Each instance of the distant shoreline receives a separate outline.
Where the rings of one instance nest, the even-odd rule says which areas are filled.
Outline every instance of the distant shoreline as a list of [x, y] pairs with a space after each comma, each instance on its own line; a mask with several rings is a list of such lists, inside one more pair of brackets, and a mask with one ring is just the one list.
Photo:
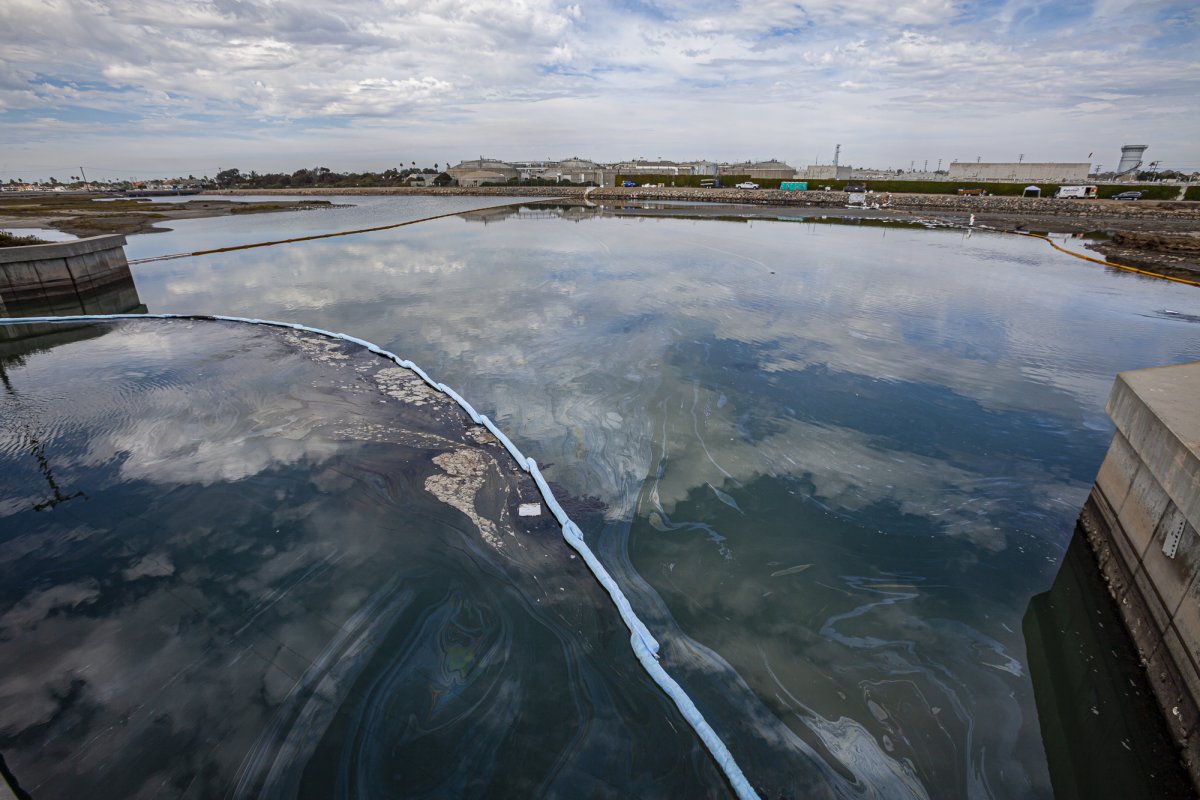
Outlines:
[[[470, 196], [547, 198], [573, 204], [623, 205], [658, 201], [698, 203], [685, 209], [688, 217], [716, 217], [736, 215], [774, 216], [772, 209], [795, 209], [795, 216], [930, 222], [965, 226], [973, 219], [976, 226], [1007, 230], [1096, 235], [1088, 247], [1117, 262], [1170, 275], [1195, 279], [1200, 272], [1200, 201], [1170, 201], [1058, 200], [1047, 198], [911, 194], [869, 195], [881, 208], [848, 207], [848, 194], [838, 191], [787, 192], [779, 190], [708, 189], [685, 187], [594, 188], [554, 186], [417, 188], [399, 187], [239, 189], [207, 191], [191, 202], [176, 204], [127, 203], [97, 206], [75, 203], [68, 217], [27, 208], [16, 214], [14, 206], [36, 202], [17, 193], [0, 196], [0, 227], [49, 228], [84, 236], [99, 233], [150, 233], [165, 230], [156, 226], [172, 219], [311, 208], [317, 202], [300, 200], [243, 204], [234, 197]], [[659, 208], [629, 212], [657, 216], [679, 216], [683, 209]]]
[[[522, 197], [560, 198], [570, 202], [588, 202], [617, 205], [636, 202], [681, 201], [707, 204], [688, 208], [688, 216], [714, 217], [729, 213], [728, 206], [742, 206], [741, 214], [749, 213], [746, 206], [761, 208], [764, 216], [771, 216], [770, 208], [808, 210], [808, 216], [823, 216], [847, 219], [888, 219], [966, 225], [974, 218], [975, 225], [1001, 230], [1096, 235], [1086, 246], [1115, 262], [1172, 276], [1195, 280], [1200, 273], [1200, 201], [1160, 201], [1073, 200], [1000, 196], [963, 196], [939, 194], [909, 194], [871, 195], [872, 200], [889, 203], [881, 210], [847, 207], [849, 196], [841, 191], [788, 192], [768, 189], [753, 190], [664, 187], [601, 188], [504, 186], [499, 187], [283, 189], [277, 190], [226, 190], [215, 193], [232, 196], [273, 194], [297, 196], [414, 195]], [[672, 216], [668, 209], [651, 214]]]

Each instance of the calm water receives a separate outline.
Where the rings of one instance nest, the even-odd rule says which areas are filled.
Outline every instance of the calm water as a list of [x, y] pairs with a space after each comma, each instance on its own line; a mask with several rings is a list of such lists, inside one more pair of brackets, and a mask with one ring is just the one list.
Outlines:
[[[1050, 587], [1112, 430], [1102, 408], [1116, 371], [1200, 359], [1200, 294], [1188, 287], [1103, 270], [1017, 237], [790, 222], [641, 219], [534, 212], [441, 220], [393, 231], [133, 267], [140, 296], [151, 312], [221, 313], [288, 320], [353, 333], [411, 358], [490, 415], [571, 494], [598, 497], [605, 511], [585, 520], [586, 534], [663, 642], [666, 666], [691, 693], [756, 785], [773, 796], [903, 797], [1025, 797], [1051, 794], [1020, 622], [1032, 597]], [[357, 208], [173, 223], [175, 232], [131, 239], [129, 258], [370, 225], [428, 215], [433, 201], [368, 197]], [[682, 796], [665, 782], [641, 793]]]
[[550, 516], [519, 517], [516, 505], [539, 497], [529, 478], [514, 470], [503, 447], [410, 373], [355, 347], [312, 336], [231, 323], [136, 321], [57, 331], [51, 347], [4, 360], [0, 411], [0, 704], [0, 752], [21, 786], [34, 798], [530, 797], [625, 797], [650, 793], [723, 797], [724, 780], [685, 728], [671, 722], [673, 706], [642, 674], [603, 590], [563, 544]]

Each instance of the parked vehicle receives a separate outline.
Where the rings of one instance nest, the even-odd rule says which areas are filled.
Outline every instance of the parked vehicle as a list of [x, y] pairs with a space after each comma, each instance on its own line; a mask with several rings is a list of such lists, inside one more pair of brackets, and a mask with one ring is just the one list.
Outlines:
[[746, 181], [735, 185], [735, 188], [739, 189], [743, 189], [750, 190], [759, 188], [759, 185], [753, 182]]
[[1126, 191], [1114, 195], [1112, 199], [1126, 201], [1124, 200], [1133, 201], [1141, 199], [1143, 193], [1139, 191]]
[[1079, 186], [1061, 186], [1053, 197], [1060, 199], [1094, 199], [1098, 197], [1098, 188], [1094, 185], [1083, 185]]
[[638, 185], [634, 181], [628, 180], [622, 180], [622, 187], [635, 187]]
[[844, 191], [848, 193], [864, 193], [868, 191], [867, 185], [863, 183], [849, 183], [844, 187]]
[[982, 187], [975, 187], [973, 188], [959, 188], [956, 193], [961, 196], [981, 196], [987, 194]]

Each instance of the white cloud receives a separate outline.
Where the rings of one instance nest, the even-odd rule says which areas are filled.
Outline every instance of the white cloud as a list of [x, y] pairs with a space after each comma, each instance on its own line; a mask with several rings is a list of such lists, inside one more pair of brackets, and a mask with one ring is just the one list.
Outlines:
[[[489, 152], [514, 157], [560, 149], [602, 159], [627, 158], [641, 149], [726, 159], [773, 152], [801, 164], [839, 140], [850, 163], [889, 166], [920, 156], [954, 158], [956, 145], [999, 160], [1015, 149], [1045, 160], [1116, 151], [1133, 121], [1164, 163], [1200, 161], [1189, 131], [1200, 123], [1194, 97], [1200, 93], [1195, 44], [1200, 22], [1188, 4], [1099, 3], [1090, 14], [1071, 16], [1056, 6], [1014, 1], [994, 8], [941, 0], [897, 4], [880, 0], [709, 4], [659, 3], [637, 11], [606, 4], [583, 6], [554, 0], [452, 0], [281, 4], [254, 0], [242, 2], [12, 0], [0, 9], [0, 113], [7, 115], [0, 137], [9, 170], [59, 162], [68, 140], [46, 134], [32, 142], [25, 127], [32, 116], [99, 122], [91, 134], [71, 134], [70, 147], [101, 167], [151, 151], [145, 120], [198, 121], [194, 132], [203, 143], [180, 167], [193, 172], [195, 159], [239, 159], [260, 169], [294, 168], [293, 150], [346, 169], [383, 168], [378, 156], [395, 142], [396, 125], [378, 129], [381, 116], [396, 119], [409, 153], [431, 161]], [[344, 135], [311, 142], [301, 127], [330, 126]]]

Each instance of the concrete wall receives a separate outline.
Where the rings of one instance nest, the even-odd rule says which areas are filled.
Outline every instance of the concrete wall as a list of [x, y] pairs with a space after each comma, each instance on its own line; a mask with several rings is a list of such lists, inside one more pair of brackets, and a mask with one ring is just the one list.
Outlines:
[[1196, 786], [1200, 788], [1200, 536], [1200, 362], [1119, 374], [1106, 407], [1117, 429], [1078, 524], [1095, 551], [1102, 572], [1137, 649], [1157, 699]]
[[[144, 311], [124, 253], [125, 236], [107, 235], [65, 242], [0, 249], [0, 317], [39, 316], [63, 316]], [[45, 325], [0, 325], [0, 343], [44, 335], [48, 332]]]

